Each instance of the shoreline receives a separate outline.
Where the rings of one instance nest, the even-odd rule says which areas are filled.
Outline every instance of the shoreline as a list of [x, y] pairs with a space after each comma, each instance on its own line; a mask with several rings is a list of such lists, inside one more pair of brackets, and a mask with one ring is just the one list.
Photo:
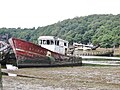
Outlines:
[[[11, 71], [19, 75], [27, 76], [29, 77], [21, 77], [17, 76], [15, 77], [11, 77], [4, 75], [3, 76], [3, 90], [8, 90], [9, 87], [9, 90], [102, 90], [100, 89], [107, 90], [119, 90], [120, 88], [120, 67], [116, 66], [106, 66], [102, 67], [98, 66], [79, 66], [75, 67], [61, 67], [39, 68], [21, 68], [17, 70], [13, 71]], [[30, 77], [32, 78], [29, 78]]]

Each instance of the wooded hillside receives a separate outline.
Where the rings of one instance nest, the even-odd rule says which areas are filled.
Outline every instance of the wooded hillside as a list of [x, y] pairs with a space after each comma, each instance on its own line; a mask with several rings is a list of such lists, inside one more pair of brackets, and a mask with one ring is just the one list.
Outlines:
[[92, 15], [81, 17], [76, 17], [72, 19], [68, 19], [61, 21], [58, 22], [54, 24], [43, 27], [38, 27], [36, 30], [33, 26], [33, 28], [27, 28], [21, 29], [20, 27], [18, 28], [0, 28], [0, 34], [5, 34], [5, 33], [9, 34], [9, 37], [14, 37], [22, 39], [36, 43], [37, 43], [37, 38], [42, 35], [53, 35], [69, 41], [71, 45], [73, 42], [77, 42], [86, 44], [90, 42], [94, 44], [94, 45], [99, 44], [100, 44], [101, 47], [108, 47], [119, 46], [120, 44], [120, 13], [119, 15], [115, 15], [109, 14], [107, 15]]

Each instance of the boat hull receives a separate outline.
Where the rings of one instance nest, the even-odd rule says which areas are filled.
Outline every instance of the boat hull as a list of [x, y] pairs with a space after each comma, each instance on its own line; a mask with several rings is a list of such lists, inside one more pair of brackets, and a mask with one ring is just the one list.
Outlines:
[[[64, 66], [69, 65], [81, 65], [82, 63], [82, 61], [80, 57], [75, 57], [63, 55], [49, 50], [42, 47], [38, 45], [34, 44], [33, 43], [18, 39], [14, 38], [11, 38], [10, 37], [9, 42], [12, 48], [15, 55], [16, 60], [14, 64], [19, 67], [37, 66], [61, 66], [66, 65]], [[51, 55], [48, 55], [49, 54]]]

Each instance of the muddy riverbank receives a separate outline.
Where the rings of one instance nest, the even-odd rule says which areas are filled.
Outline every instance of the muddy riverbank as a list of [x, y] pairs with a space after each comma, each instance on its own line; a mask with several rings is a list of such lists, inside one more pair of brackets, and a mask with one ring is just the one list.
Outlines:
[[106, 66], [102, 67], [98, 66], [80, 66], [76, 67], [66, 67], [42, 68], [22, 68], [15, 71], [10, 71], [13, 73], [15, 73], [19, 75], [16, 77], [10, 77], [5, 75], [4, 74], [2, 79], [3, 81], [3, 90], [120, 90], [120, 67], [116, 66]]

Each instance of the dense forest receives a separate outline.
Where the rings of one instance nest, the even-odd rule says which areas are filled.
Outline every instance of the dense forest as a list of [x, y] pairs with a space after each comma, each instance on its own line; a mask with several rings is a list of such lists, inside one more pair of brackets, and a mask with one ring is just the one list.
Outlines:
[[36, 27], [31, 28], [27, 28], [21, 29], [20, 27], [16, 28], [4, 28], [6, 27], [0, 28], [0, 34], [6, 34], [6, 32], [9, 36], [10, 37], [14, 37], [22, 39], [35, 43], [37, 43], [37, 38], [42, 35], [51, 35], [56, 36], [69, 41], [71, 45], [74, 42], [82, 43], [86, 44], [89, 43], [93, 43], [95, 45], [99, 44], [101, 48], [102, 47], [106, 47], [107, 48], [115, 46], [118, 47], [120, 44], [120, 14], [116, 15], [109, 14], [105, 15], [106, 14], [100, 15], [98, 15], [94, 14], [96, 15], [92, 15], [81, 17], [76, 17], [72, 19], [68, 19], [61, 21], [58, 22], [54, 24], [42, 27], [34, 28]]

